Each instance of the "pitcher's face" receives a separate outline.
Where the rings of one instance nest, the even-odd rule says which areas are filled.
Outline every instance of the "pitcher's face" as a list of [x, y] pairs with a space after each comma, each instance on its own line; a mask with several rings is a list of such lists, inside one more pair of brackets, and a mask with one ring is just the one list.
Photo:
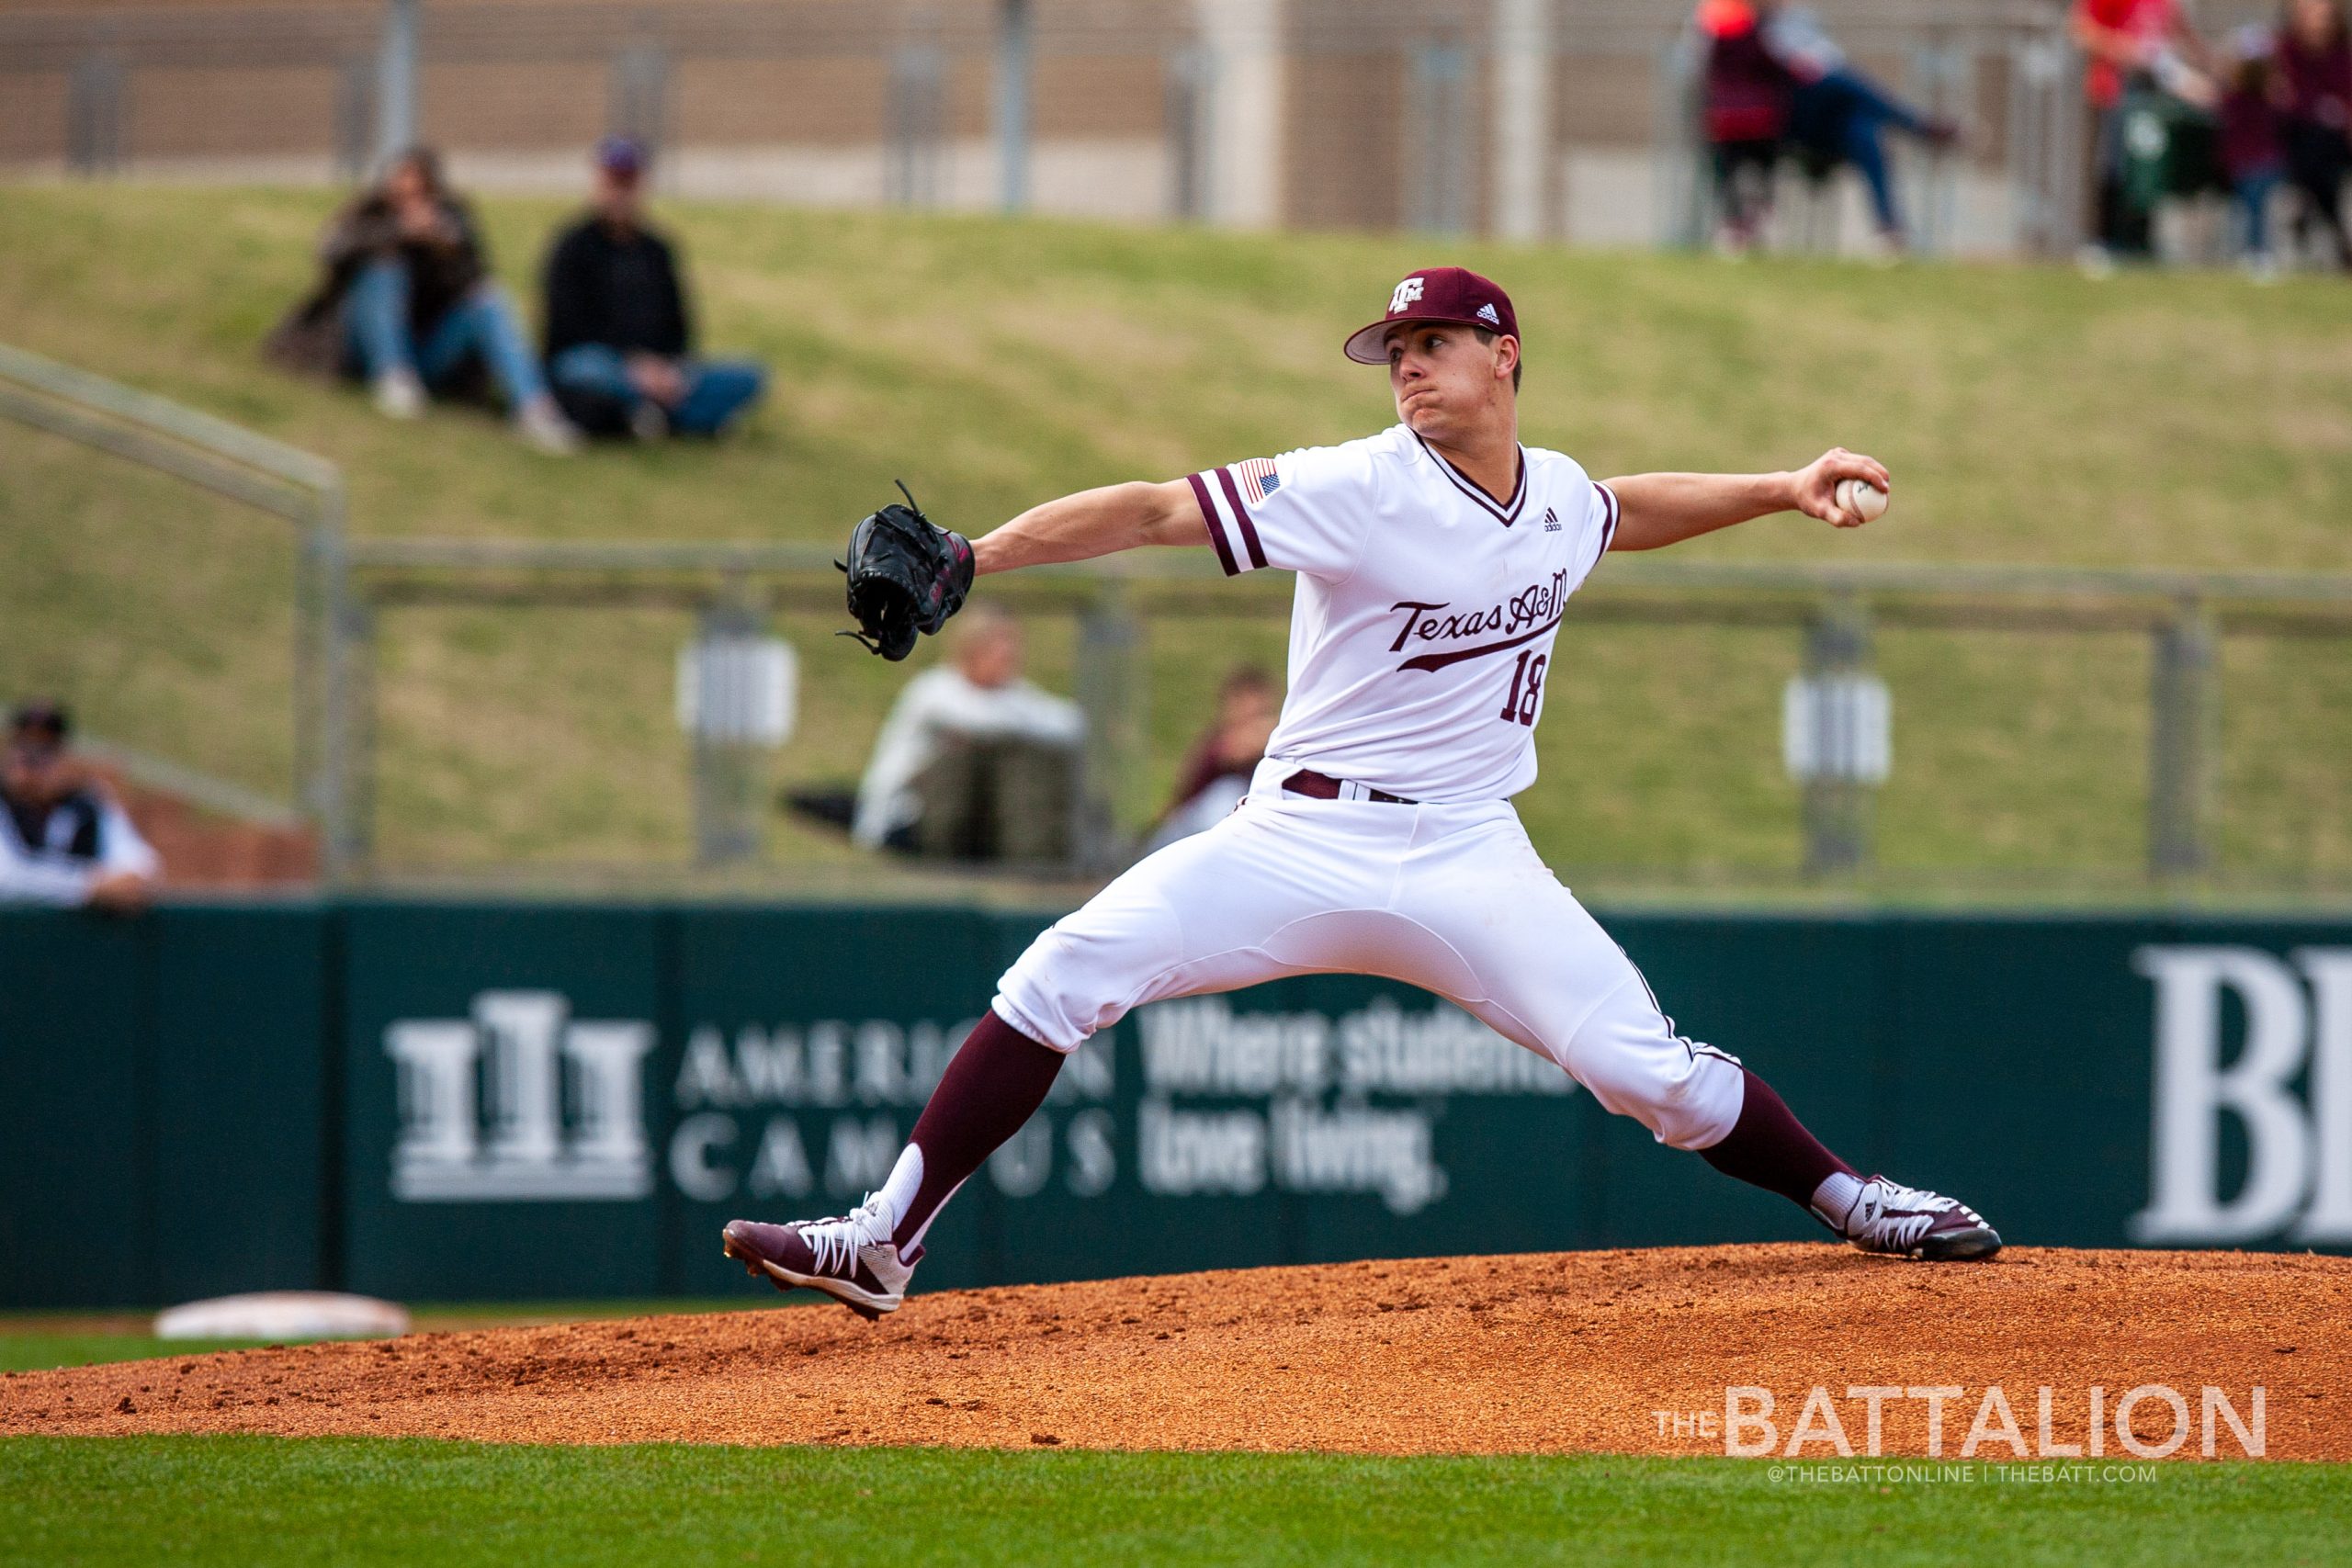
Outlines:
[[1510, 407], [1511, 371], [1518, 362], [1518, 340], [1502, 334], [1485, 344], [1471, 326], [1442, 322], [1408, 322], [1391, 329], [1386, 337], [1391, 385], [1399, 419], [1424, 439], [1443, 440], [1463, 436]]

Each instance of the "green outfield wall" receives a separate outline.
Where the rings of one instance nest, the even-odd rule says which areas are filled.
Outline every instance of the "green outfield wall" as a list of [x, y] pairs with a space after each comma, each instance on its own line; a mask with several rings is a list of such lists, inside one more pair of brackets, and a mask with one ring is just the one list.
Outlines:
[[[960, 908], [353, 902], [168, 908], [139, 919], [0, 910], [0, 1307], [137, 1306], [246, 1289], [336, 1286], [414, 1300], [722, 1294], [749, 1285], [717, 1247], [726, 1218], [837, 1213], [881, 1180], [940, 1070], [1008, 964], [1049, 917]], [[2153, 917], [1603, 914], [1686, 1033], [1742, 1055], [1856, 1162], [1966, 1196], [2018, 1243], [2352, 1250], [2352, 921]], [[1601, 1111], [1553, 1068], [1429, 996], [1386, 982], [1321, 976], [1145, 1009], [1080, 1053], [1031, 1125], [970, 1183], [933, 1233], [927, 1288], [1373, 1256], [1797, 1238], [1821, 1234], [1785, 1202], [1742, 1188]]]

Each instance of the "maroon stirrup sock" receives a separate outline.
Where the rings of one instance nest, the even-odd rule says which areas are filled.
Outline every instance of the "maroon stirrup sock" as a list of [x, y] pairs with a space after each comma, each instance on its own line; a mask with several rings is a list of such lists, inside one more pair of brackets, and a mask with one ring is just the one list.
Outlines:
[[1026, 1036], [1002, 1020], [991, 1007], [954, 1055], [916, 1123], [909, 1142], [922, 1151], [922, 1173], [915, 1197], [897, 1221], [892, 1239], [903, 1248], [922, 1235], [933, 1215], [997, 1148], [1012, 1137], [1044, 1101], [1066, 1055]]
[[1715, 1169], [1746, 1182], [1781, 1194], [1810, 1212], [1813, 1196], [1824, 1179], [1834, 1173], [1860, 1174], [1827, 1149], [1799, 1122], [1778, 1094], [1760, 1077], [1744, 1068], [1744, 1101], [1732, 1132], [1716, 1144], [1697, 1152]]

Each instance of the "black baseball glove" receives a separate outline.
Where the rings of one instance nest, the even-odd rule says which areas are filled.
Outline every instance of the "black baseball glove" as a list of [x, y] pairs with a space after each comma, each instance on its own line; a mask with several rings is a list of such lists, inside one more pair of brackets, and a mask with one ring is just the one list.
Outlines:
[[967, 538], [931, 525], [901, 481], [906, 504], [892, 503], [861, 520], [853, 532], [845, 560], [835, 562], [847, 577], [847, 608], [862, 629], [838, 634], [855, 637], [870, 650], [894, 661], [904, 660], [914, 647], [919, 634], [935, 634], [964, 604], [975, 574], [974, 550]]

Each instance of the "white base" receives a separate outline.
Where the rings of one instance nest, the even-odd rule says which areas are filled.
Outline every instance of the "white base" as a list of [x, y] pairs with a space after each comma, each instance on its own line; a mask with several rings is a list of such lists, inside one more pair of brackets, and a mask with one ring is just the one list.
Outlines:
[[158, 1338], [254, 1338], [269, 1340], [394, 1337], [409, 1332], [411, 1315], [400, 1304], [358, 1295], [332, 1292], [274, 1292], [235, 1295], [187, 1303], [164, 1311], [155, 1318], [154, 1332]]

